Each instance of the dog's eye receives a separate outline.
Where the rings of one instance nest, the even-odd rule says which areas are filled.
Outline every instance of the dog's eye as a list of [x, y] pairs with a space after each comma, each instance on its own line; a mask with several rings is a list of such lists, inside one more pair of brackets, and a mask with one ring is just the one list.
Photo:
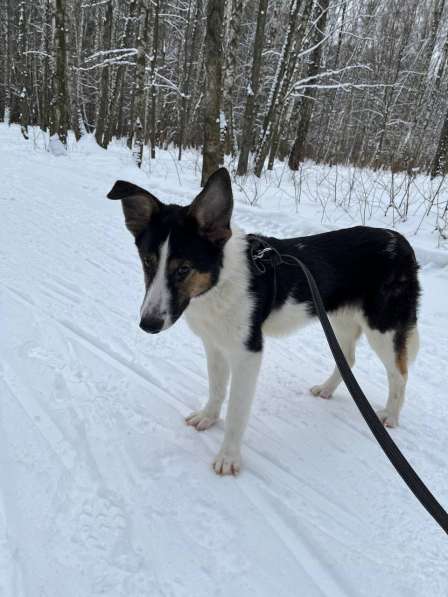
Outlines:
[[154, 261], [152, 256], [147, 256], [143, 258], [143, 262], [145, 266], [149, 268], [153, 266]]
[[187, 274], [190, 273], [191, 269], [192, 269], [190, 265], [184, 264], [176, 269], [175, 274], [178, 279], [182, 279], [182, 278], [186, 277]]

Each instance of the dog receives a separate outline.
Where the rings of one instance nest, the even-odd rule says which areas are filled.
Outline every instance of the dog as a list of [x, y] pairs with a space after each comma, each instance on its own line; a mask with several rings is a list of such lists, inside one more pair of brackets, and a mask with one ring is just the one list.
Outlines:
[[[154, 335], [172, 326], [184, 312], [190, 329], [201, 338], [206, 352], [209, 381], [209, 398], [204, 407], [186, 418], [186, 423], [200, 431], [209, 428], [218, 420], [231, 377], [229, 401], [223, 443], [212, 465], [217, 474], [236, 475], [240, 472], [242, 439], [248, 421], [262, 358], [264, 336], [284, 336], [312, 321], [316, 315], [307, 282], [301, 269], [284, 262], [266, 268], [262, 274], [254, 266], [253, 238], [232, 224], [233, 199], [230, 176], [225, 168], [219, 168], [208, 180], [204, 188], [189, 206], [166, 205], [149, 192], [129, 182], [117, 181], [107, 196], [111, 199], [121, 200], [126, 226], [133, 236], [142, 264], [146, 289], [141, 309], [140, 329]], [[409, 364], [416, 356], [418, 348], [417, 314], [420, 291], [417, 262], [412, 248], [405, 238], [393, 230], [359, 226], [341, 230], [292, 239], [255, 236], [277, 253], [300, 258], [314, 274], [334, 330], [348, 363], [354, 367], [356, 341], [363, 332], [385, 367], [388, 376], [389, 394], [385, 408], [376, 413], [386, 427], [396, 427], [404, 400]], [[342, 380], [337, 366], [327, 380], [311, 388], [312, 395], [329, 399]]]

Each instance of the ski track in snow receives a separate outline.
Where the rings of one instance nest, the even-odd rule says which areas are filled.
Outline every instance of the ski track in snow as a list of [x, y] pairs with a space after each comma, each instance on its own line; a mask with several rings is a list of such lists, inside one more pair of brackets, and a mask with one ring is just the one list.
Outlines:
[[[0, 251], [0, 597], [84, 597], [97, 595], [136, 597], [271, 597], [448, 596], [448, 545], [446, 538], [403, 484], [378, 447], [343, 386], [329, 402], [310, 396], [308, 388], [324, 379], [332, 367], [330, 353], [318, 324], [284, 340], [268, 340], [257, 395], [243, 450], [244, 468], [239, 478], [218, 478], [209, 466], [223, 436], [223, 422], [200, 434], [184, 424], [182, 418], [202, 403], [207, 395], [206, 366], [201, 344], [182, 321], [155, 338], [138, 331], [138, 311], [143, 292], [139, 261], [123, 222], [119, 204], [104, 198], [116, 178], [126, 178], [148, 188], [165, 201], [189, 202], [197, 191], [198, 172], [192, 164], [176, 166], [165, 153], [149, 171], [138, 171], [119, 145], [105, 152], [85, 142], [62, 159], [27, 147], [16, 128], [0, 126], [0, 201], [2, 220]], [[448, 268], [441, 252], [415, 247], [422, 263], [421, 351], [411, 374], [401, 426], [390, 433], [442, 503], [448, 507], [448, 398], [446, 360], [448, 349]], [[235, 220], [246, 229], [284, 237], [321, 231], [311, 211], [254, 209], [239, 202]], [[386, 375], [373, 353], [361, 342], [354, 371], [375, 408], [385, 403]]]

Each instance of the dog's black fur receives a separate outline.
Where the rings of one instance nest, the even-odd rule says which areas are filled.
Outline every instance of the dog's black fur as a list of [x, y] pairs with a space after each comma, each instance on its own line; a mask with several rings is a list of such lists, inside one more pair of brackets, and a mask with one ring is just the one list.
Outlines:
[[[273, 237], [259, 237], [281, 254], [300, 258], [313, 273], [322, 296], [325, 308], [329, 313], [348, 306], [359, 307], [372, 329], [382, 332], [394, 330], [397, 349], [402, 347], [407, 331], [416, 324], [420, 287], [417, 275], [418, 266], [413, 249], [405, 238], [395, 231], [362, 226], [309, 236], [281, 240]], [[262, 346], [262, 325], [272, 310], [281, 308], [288, 299], [308, 306], [310, 314], [315, 315], [314, 307], [306, 278], [298, 266], [281, 263], [272, 268], [267, 268], [266, 275], [259, 276], [256, 268], [251, 268], [250, 290], [253, 296], [257, 297], [257, 306], [252, 315], [251, 333], [247, 343], [249, 350], [260, 350]], [[249, 246], [247, 257], [250, 262], [253, 258], [252, 252]]]

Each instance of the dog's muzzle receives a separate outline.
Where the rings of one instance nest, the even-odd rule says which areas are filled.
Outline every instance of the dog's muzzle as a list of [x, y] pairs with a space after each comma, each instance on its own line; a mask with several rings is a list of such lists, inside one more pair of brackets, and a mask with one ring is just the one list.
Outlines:
[[158, 317], [154, 316], [146, 316], [141, 319], [139, 326], [145, 332], [154, 334], [160, 332], [164, 325], [164, 320]]

